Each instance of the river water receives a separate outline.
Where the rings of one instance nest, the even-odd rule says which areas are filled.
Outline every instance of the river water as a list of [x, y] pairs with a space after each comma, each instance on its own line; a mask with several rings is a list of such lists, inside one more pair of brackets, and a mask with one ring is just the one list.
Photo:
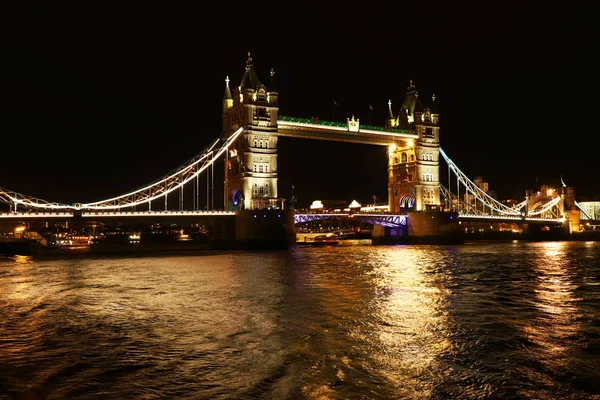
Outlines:
[[299, 247], [286, 251], [260, 252], [243, 251], [66, 258], [0, 257], [0, 399], [595, 399], [600, 398], [600, 242], [540, 242], [468, 243], [458, 246], [371, 246], [369, 241], [348, 241], [332, 247]]

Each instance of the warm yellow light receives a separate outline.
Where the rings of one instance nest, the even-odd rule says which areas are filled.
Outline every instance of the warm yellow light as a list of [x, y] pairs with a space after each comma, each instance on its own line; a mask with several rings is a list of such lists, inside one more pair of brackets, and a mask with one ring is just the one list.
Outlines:
[[357, 208], [361, 207], [361, 204], [359, 203], [355, 200], [354, 200], [350, 203], [349, 208]]
[[548, 189], [547, 192], [547, 196], [552, 196], [553, 192], [553, 189]]
[[18, 233], [20, 233], [24, 231], [25, 229], [25, 227], [23, 226], [19, 226], [15, 228], [15, 232]]
[[393, 143], [389, 145], [388, 151], [390, 154], [393, 153], [396, 149], [396, 145], [397, 144]]
[[313, 201], [310, 207], [310, 209], [321, 209], [323, 208], [323, 204], [320, 200], [317, 200]]
[[415, 142], [411, 139], [409, 139], [408, 142], [407, 141], [409, 147], [413, 147], [414, 143]]

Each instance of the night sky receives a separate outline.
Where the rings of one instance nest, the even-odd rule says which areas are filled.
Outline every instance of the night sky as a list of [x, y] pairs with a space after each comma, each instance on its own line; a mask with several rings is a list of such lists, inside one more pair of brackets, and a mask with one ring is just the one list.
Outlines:
[[[501, 198], [523, 198], [526, 189], [538, 189], [540, 185], [565, 183], [575, 188], [578, 199], [600, 195], [596, 98], [598, 88], [594, 12], [584, 8], [574, 10], [548, 2], [414, 2], [392, 6], [377, 2], [336, 2], [339, 6], [324, 6], [322, 2], [253, 2], [213, 10], [154, 5], [71, 8], [52, 5], [22, 8], [11, 14], [3, 51], [2, 91], [5, 103], [0, 146], [0, 187], [52, 201], [70, 203], [102, 200], [141, 187], [176, 169], [222, 134], [221, 108], [226, 75], [234, 86], [240, 83], [249, 51], [260, 79], [267, 83], [271, 67], [275, 70], [280, 99], [280, 114], [332, 120], [334, 99], [339, 103], [334, 115], [338, 122], [354, 115], [363, 123], [369, 123], [368, 105], [373, 105], [372, 124], [383, 125], [389, 99], [396, 113], [411, 78], [426, 104], [435, 93], [441, 118], [441, 147], [470, 179], [480, 175]], [[279, 197], [290, 197], [292, 183], [300, 206], [308, 206], [313, 199], [369, 202], [375, 194], [380, 201], [387, 198], [386, 157], [384, 147], [284, 138], [279, 138]]]

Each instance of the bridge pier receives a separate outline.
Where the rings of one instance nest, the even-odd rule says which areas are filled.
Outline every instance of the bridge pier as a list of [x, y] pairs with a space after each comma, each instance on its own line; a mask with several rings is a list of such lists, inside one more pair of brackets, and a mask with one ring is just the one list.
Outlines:
[[408, 234], [406, 226], [398, 227], [389, 227], [378, 225], [373, 225], [372, 236], [372, 244], [377, 245], [400, 244], [406, 243], [408, 239]]
[[224, 249], [231, 248], [235, 240], [235, 232], [236, 218], [212, 218], [210, 222], [210, 226], [212, 234], [212, 247], [219, 249]]
[[375, 225], [373, 229], [372, 240], [373, 245], [382, 244], [464, 244], [464, 231], [460, 226], [458, 222], [458, 213], [452, 212], [432, 210], [425, 211], [409, 212], [406, 226], [397, 228], [392, 228]]
[[234, 247], [242, 249], [288, 249], [296, 243], [296, 237], [294, 221], [294, 209], [266, 209], [264, 210], [241, 210], [236, 212], [235, 223], [235, 240]]
[[562, 224], [556, 224], [524, 223], [522, 227], [523, 235], [523, 239], [530, 241], [561, 241], [570, 239], [569, 223], [568, 221]]

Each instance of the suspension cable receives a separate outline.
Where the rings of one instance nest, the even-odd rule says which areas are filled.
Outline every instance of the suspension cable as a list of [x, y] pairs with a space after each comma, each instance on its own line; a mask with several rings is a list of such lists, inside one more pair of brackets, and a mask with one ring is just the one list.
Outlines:
[[513, 215], [520, 215], [520, 212], [503, 204], [486, 193], [467, 177], [445, 153], [440, 146], [439, 152], [447, 163], [449, 168], [454, 172], [458, 180], [463, 183], [467, 191], [490, 208], [490, 209], [502, 214]]
[[129, 193], [115, 197], [90, 203], [76, 203], [71, 205], [62, 203], [52, 202], [0, 188], [0, 202], [15, 206], [19, 205], [37, 208], [58, 210], [70, 209], [74, 210], [87, 209], [119, 209], [149, 203], [156, 199], [164, 196], [181, 187], [207, 169], [225, 153], [243, 131], [243, 126], [226, 139], [219, 149], [215, 153], [215, 149], [221, 138], [217, 139], [209, 146], [182, 166], [177, 169], [172, 173], [148, 185]]

